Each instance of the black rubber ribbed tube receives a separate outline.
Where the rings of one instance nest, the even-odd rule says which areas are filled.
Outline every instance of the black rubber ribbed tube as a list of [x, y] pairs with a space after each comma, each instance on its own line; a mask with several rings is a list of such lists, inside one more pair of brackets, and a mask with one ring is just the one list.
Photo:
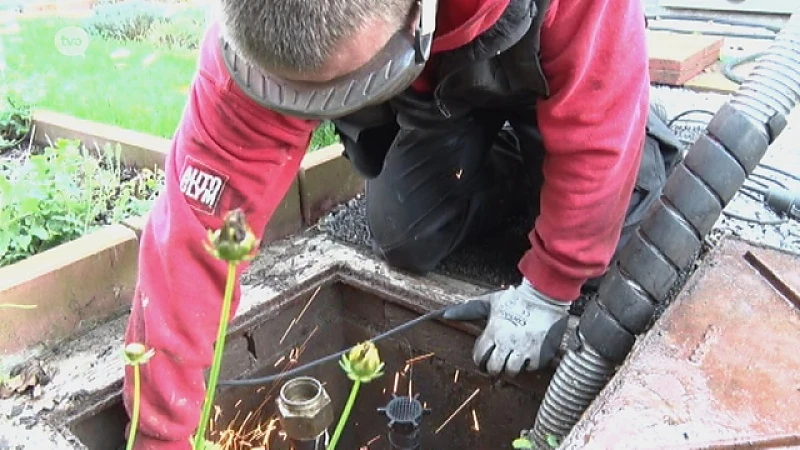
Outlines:
[[685, 159], [672, 172], [657, 203], [651, 208], [638, 231], [627, 244], [601, 285], [597, 299], [587, 305], [578, 327], [576, 349], [568, 351], [549, 386], [536, 418], [533, 432], [537, 447], [547, 448], [548, 436], [564, 439], [630, 352], [637, 335], [645, 332], [657, 306], [665, 301], [681, 273], [697, 256], [705, 236], [717, 221], [722, 211], [761, 159], [769, 146], [785, 127], [787, 117], [800, 98], [800, 15], [793, 14], [758, 65], [728, 102], [717, 112], [704, 133], [689, 150]]

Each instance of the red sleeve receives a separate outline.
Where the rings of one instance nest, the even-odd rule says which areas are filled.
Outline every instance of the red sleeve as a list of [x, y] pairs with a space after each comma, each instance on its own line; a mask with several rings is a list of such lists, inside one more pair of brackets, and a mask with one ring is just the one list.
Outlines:
[[[167, 159], [165, 189], [153, 206], [141, 239], [138, 282], [126, 335], [126, 342], [139, 341], [156, 350], [155, 355], [142, 369], [141, 418], [137, 449], [188, 450], [188, 439], [198, 424], [204, 393], [204, 369], [210, 366], [218, 324], [226, 271], [225, 263], [209, 255], [202, 246], [208, 230], [218, 228], [225, 213], [236, 208], [242, 209], [260, 239], [267, 222], [294, 180], [316, 123], [287, 117], [265, 109], [245, 97], [232, 82], [222, 61], [218, 45], [218, 27], [214, 26], [207, 32], [200, 50], [199, 64], [186, 107]], [[125, 382], [125, 402], [130, 405], [132, 372], [127, 368]], [[232, 312], [237, 310], [240, 293], [237, 287]]]
[[549, 84], [551, 95], [537, 104], [538, 120], [546, 150], [540, 215], [529, 237], [533, 246], [520, 261], [519, 268], [535, 287], [554, 298], [569, 301], [578, 298], [580, 286], [588, 279], [601, 275], [607, 267], [617, 244], [638, 171], [649, 103], [649, 81], [643, 9], [640, 0], [552, 0], [541, 34], [541, 55], [542, 67]]

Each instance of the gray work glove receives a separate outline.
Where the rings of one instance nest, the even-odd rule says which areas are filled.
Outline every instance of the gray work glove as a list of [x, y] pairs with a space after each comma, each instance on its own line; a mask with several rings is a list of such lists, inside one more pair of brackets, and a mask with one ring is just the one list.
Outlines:
[[524, 370], [534, 371], [546, 366], [556, 354], [567, 325], [569, 303], [558, 302], [537, 291], [526, 279], [520, 285], [480, 296], [450, 308], [444, 313], [443, 318], [449, 320], [475, 320], [488, 318], [487, 326], [474, 345], [473, 360], [481, 369], [493, 375], [503, 373], [513, 376]]

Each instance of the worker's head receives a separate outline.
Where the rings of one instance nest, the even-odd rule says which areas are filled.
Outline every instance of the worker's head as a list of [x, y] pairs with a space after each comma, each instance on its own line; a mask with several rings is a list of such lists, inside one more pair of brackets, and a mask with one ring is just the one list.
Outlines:
[[[435, 0], [220, 0], [222, 34], [235, 53], [271, 82], [303, 92], [330, 97], [336, 93], [342, 94], [347, 105], [327, 112], [316, 108], [294, 111], [285, 104], [276, 104], [276, 109], [308, 116], [324, 118], [329, 115], [343, 115], [367, 104], [385, 100], [408, 86], [419, 74], [429, 54], [435, 18]], [[363, 92], [359, 99], [352, 92]], [[276, 99], [264, 98], [266, 103]]]

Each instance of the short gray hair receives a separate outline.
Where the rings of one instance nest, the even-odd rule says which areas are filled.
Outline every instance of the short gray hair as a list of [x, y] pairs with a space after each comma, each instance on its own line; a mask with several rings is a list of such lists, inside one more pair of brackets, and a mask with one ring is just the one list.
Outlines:
[[362, 27], [367, 20], [382, 19], [399, 30], [405, 23], [415, 0], [221, 0], [219, 7], [223, 35], [241, 56], [258, 67], [300, 74], [310, 73], [320, 69], [330, 57], [338, 43]]

